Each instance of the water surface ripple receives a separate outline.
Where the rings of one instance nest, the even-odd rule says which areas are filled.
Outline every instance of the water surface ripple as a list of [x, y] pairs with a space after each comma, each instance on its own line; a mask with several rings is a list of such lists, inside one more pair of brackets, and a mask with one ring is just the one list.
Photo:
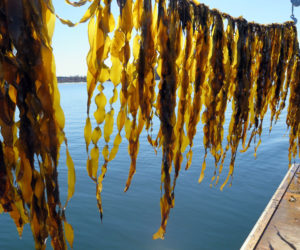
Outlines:
[[[214, 168], [212, 158], [208, 156], [206, 175], [201, 185], [197, 181], [200, 173], [203, 156], [202, 132], [203, 126], [199, 125], [195, 141], [193, 162], [189, 171], [181, 170], [176, 189], [175, 207], [171, 212], [167, 228], [166, 239], [153, 241], [151, 236], [158, 228], [160, 224], [160, 209], [159, 205], [160, 191], [161, 151], [156, 155], [147, 141], [146, 132], [140, 136], [140, 149], [137, 161], [137, 172], [127, 193], [123, 193], [129, 169], [130, 161], [127, 151], [128, 143], [124, 135], [117, 157], [110, 163], [104, 183], [103, 192], [104, 220], [101, 225], [95, 197], [95, 185], [89, 178], [86, 171], [86, 159], [85, 144], [83, 134], [86, 116], [86, 84], [69, 84], [60, 84], [61, 102], [66, 118], [66, 125], [65, 130], [69, 145], [69, 149], [75, 164], [77, 179], [74, 196], [67, 207], [67, 219], [72, 225], [75, 231], [74, 249], [148, 249], [162, 250], [167, 249], [239, 249], [284, 176], [288, 168], [288, 135], [285, 122], [286, 111], [285, 110], [269, 136], [268, 128], [270, 115], [266, 114], [261, 145], [258, 150], [255, 161], [253, 147], [246, 152], [237, 156], [232, 187], [226, 187], [222, 193], [218, 187], [209, 187]], [[29, 225], [25, 226], [22, 239], [19, 239], [16, 228], [7, 214], [0, 214], [0, 249], [34, 249], [34, 244]], [[65, 152], [62, 146], [59, 168], [59, 179], [62, 203], [64, 203], [67, 193], [67, 170], [65, 164]], [[229, 109], [226, 114], [225, 132], [227, 131], [231, 113]], [[220, 182], [226, 177], [228, 170], [228, 161], [227, 159]], [[109, 84], [105, 84], [105, 91], [108, 96], [113, 92]], [[156, 118], [153, 131], [158, 132], [159, 123]], [[120, 107], [118, 102], [114, 107], [116, 116]], [[91, 115], [96, 107], [93, 103]], [[51, 249], [49, 238], [47, 247]]]

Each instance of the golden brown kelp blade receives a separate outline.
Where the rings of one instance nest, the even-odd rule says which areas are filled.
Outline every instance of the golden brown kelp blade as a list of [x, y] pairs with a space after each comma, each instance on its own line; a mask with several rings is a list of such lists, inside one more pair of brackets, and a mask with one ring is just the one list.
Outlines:
[[12, 170], [6, 166], [2, 144], [0, 140], [0, 203], [2, 208], [4, 212], [8, 212], [16, 225], [20, 237], [22, 236], [23, 228], [24, 224], [28, 223], [28, 216], [26, 211], [24, 202], [18, 192], [17, 188], [13, 185], [13, 181], [12, 174], [7, 172]]
[[[191, 18], [186, 18], [182, 22], [186, 29], [186, 42], [184, 50], [182, 67], [181, 72], [180, 80], [182, 84], [178, 83], [180, 89], [179, 98], [178, 108], [177, 119], [175, 127], [175, 134], [174, 159], [174, 163], [175, 173], [173, 182], [172, 195], [174, 200], [174, 190], [176, 185], [176, 181], [179, 175], [179, 172], [181, 168], [181, 164], [183, 159], [182, 154], [185, 150], [186, 146], [189, 144], [189, 140], [184, 131], [185, 120], [188, 120], [188, 116], [186, 114], [189, 108], [189, 104], [188, 97], [189, 99], [188, 91], [190, 83], [190, 76], [189, 76], [191, 65], [192, 60], [191, 56], [192, 50], [192, 27]], [[189, 9], [185, 11], [187, 11], [187, 15], [190, 15], [190, 11]]]
[[251, 58], [249, 38], [248, 27], [246, 21], [240, 18], [237, 22], [237, 31], [238, 33], [237, 50], [236, 66], [237, 72], [236, 76], [234, 78], [234, 85], [235, 90], [233, 96], [233, 112], [230, 123], [228, 138], [228, 142], [231, 149], [231, 159], [229, 172], [227, 177], [221, 188], [222, 189], [227, 182], [230, 176], [232, 176], [234, 168], [234, 163], [236, 155], [239, 142], [243, 137], [243, 127], [248, 118], [249, 107], [250, 83], [250, 74]]
[[294, 65], [296, 58], [295, 59], [295, 54], [299, 53], [299, 46], [297, 34], [297, 30], [293, 23], [289, 23], [283, 27], [284, 39], [284, 57], [283, 59], [285, 63], [284, 65], [282, 74], [286, 73], [287, 74], [281, 77], [286, 77], [284, 87], [280, 89], [281, 95], [281, 100], [279, 108], [277, 112], [276, 113], [276, 120], [277, 120], [281, 112], [285, 107], [285, 103], [287, 98], [288, 92], [288, 90], [290, 86], [291, 78]]
[[168, 9], [171, 13], [168, 17], [166, 13], [162, 14], [159, 25], [159, 33], [158, 38], [160, 50], [159, 51], [162, 63], [161, 72], [160, 88], [157, 103], [157, 107], [161, 125], [162, 137], [163, 141], [162, 150], [163, 158], [162, 156], [161, 177], [164, 192], [160, 202], [161, 208], [161, 225], [158, 231], [153, 235], [153, 239], [164, 238], [167, 222], [172, 205], [171, 186], [171, 180], [170, 173], [172, 165], [173, 154], [175, 138], [174, 129], [176, 121], [175, 111], [176, 101], [176, 90], [178, 79], [175, 63], [179, 55], [181, 48], [181, 30], [178, 13], [176, 11], [175, 1], [170, 3]]
[[293, 156], [294, 159], [297, 155], [297, 152], [299, 152], [299, 158], [300, 156], [300, 58], [299, 49], [298, 51], [298, 55], [295, 59], [293, 67], [291, 74], [291, 79], [290, 96], [287, 116], [286, 121], [287, 124], [289, 128], [290, 126], [289, 144], [290, 142], [289, 151], [289, 165], [291, 165], [291, 160]]
[[186, 170], [190, 167], [192, 159], [192, 153], [193, 140], [196, 133], [196, 127], [200, 119], [200, 113], [202, 105], [202, 101], [201, 97], [204, 90], [204, 83], [206, 79], [207, 70], [209, 65], [207, 64], [209, 51], [210, 51], [210, 26], [208, 17], [209, 15], [209, 11], [207, 7], [203, 5], [199, 5], [194, 8], [194, 21], [195, 29], [197, 29], [196, 38], [196, 50], [195, 54], [196, 58], [196, 69], [194, 87], [194, 96], [188, 126], [187, 134], [189, 138], [190, 148], [189, 152], [187, 154], [187, 161]]
[[16, 127], [14, 120], [16, 105], [16, 88], [8, 84], [14, 82], [17, 78], [18, 64], [12, 52], [13, 50], [13, 46], [9, 34], [5, 11], [6, 7], [6, 3], [3, 0], [0, 4], [0, 29], [1, 33], [0, 48], [0, 124], [3, 141], [0, 141], [0, 205], [2, 209], [2, 212], [8, 212], [16, 224], [17, 230], [20, 236], [22, 235], [23, 227], [24, 224], [28, 223], [28, 215], [25, 206], [24, 200], [18, 191], [18, 189], [15, 184], [14, 173], [17, 166], [17, 160], [18, 151], [15, 146], [16, 138]]
[[156, 33], [153, 27], [154, 20], [152, 12], [151, 0], [144, 0], [143, 4], [143, 8], [141, 22], [140, 26], [141, 30], [141, 38], [139, 55], [137, 67], [138, 77], [139, 99], [140, 106], [143, 118], [146, 122], [146, 129], [148, 130], [151, 122], [152, 116], [151, 112], [153, 107], [153, 100], [155, 96], [155, 73], [154, 68], [156, 61], [156, 54], [155, 45]]
[[[131, 160], [130, 164], [128, 177], [125, 185], [124, 192], [126, 192], [129, 188], [133, 177], [136, 171], [136, 161], [139, 149], [139, 137], [144, 125], [144, 120], [142, 117], [139, 105], [140, 105], [139, 100], [139, 83], [137, 75], [138, 73], [137, 67], [138, 63], [138, 54], [140, 46], [138, 46], [139, 42], [140, 37], [138, 33], [134, 39], [134, 43], [136, 46], [133, 51], [133, 63], [128, 65], [128, 70], [131, 74], [126, 75], [127, 88], [126, 92], [127, 98], [127, 111], [128, 115], [126, 121], [125, 128], [126, 136], [129, 142], [128, 149], [128, 153]], [[121, 27], [125, 34], [129, 31], [130, 37], [133, 24], [136, 28], [140, 28], [139, 19], [139, 13], [142, 13], [141, 6], [137, 6], [138, 1], [132, 10], [132, 8], [129, 8], [132, 4], [131, 0], [127, 0], [125, 5], [123, 9], [122, 19], [122, 23]], [[136, 16], [134, 23], [128, 23], [127, 22], [125, 26], [126, 18], [126, 11], [128, 16], [132, 16], [134, 12]], [[124, 49], [129, 52], [123, 54], [130, 54], [130, 47], [126, 45], [128, 45], [129, 39], [126, 37], [126, 41]], [[131, 115], [132, 119], [129, 119]], [[129, 61], [129, 56], [127, 61]], [[128, 34], [125, 36], [128, 37]]]
[[[106, 114], [105, 107], [107, 103], [107, 99], [103, 93], [104, 88], [103, 83], [109, 79], [110, 73], [109, 69], [104, 62], [108, 57], [111, 44], [111, 40], [107, 33], [111, 32], [114, 28], [115, 22], [110, 10], [110, 2], [106, 2], [104, 7], [101, 6], [99, 1], [95, 1], [91, 4], [96, 4], [94, 13], [91, 17], [88, 27], [88, 33], [90, 46], [90, 50], [87, 56], [88, 71], [87, 76], [87, 89], [88, 93], [87, 112], [88, 116], [86, 122], [84, 134], [86, 143], [86, 149], [89, 154], [89, 145], [91, 141], [94, 146], [91, 150], [87, 162], [87, 171], [90, 177], [96, 184], [96, 196], [101, 218], [102, 218], [102, 206], [101, 201], [102, 181], [105, 175], [108, 158], [107, 144], [102, 151], [102, 155], [104, 156], [105, 162], [102, 167], [101, 171], [102, 171], [101, 175], [97, 178], [97, 174], [99, 162], [99, 157], [100, 153], [98, 145], [98, 141], [102, 136], [102, 131], [100, 125], [104, 122], [103, 134], [107, 143], [110, 139], [110, 134], [112, 133], [113, 123], [113, 110]], [[102, 83], [98, 87], [99, 92], [95, 98], [95, 101], [97, 108], [94, 113], [94, 117], [97, 123], [96, 127], [92, 129], [91, 121], [89, 116], [90, 104], [92, 96], [98, 82]]]
[[[62, 221], [62, 209], [59, 196], [59, 190], [57, 176], [57, 168], [60, 146], [64, 139], [64, 115], [60, 105], [60, 100], [55, 73], [55, 65], [51, 45], [51, 40], [54, 28], [55, 17], [48, 8], [52, 6], [51, 1], [28, 1], [13, 0], [0, 2], [1, 13], [0, 24], [1, 28], [0, 61], [1, 69], [0, 90], [1, 113], [0, 118], [1, 131], [4, 141], [1, 147], [3, 162], [2, 168], [6, 167], [6, 190], [1, 198], [1, 206], [15, 219], [19, 217], [17, 224], [19, 233], [24, 223], [30, 222], [36, 249], [45, 249], [46, 238], [50, 235], [53, 248], [58, 249], [66, 249], [66, 245]], [[74, 193], [75, 174], [71, 158], [67, 151], [67, 164], [69, 168], [69, 188], [68, 201]], [[19, 108], [19, 121], [16, 125], [14, 115], [15, 107]], [[9, 196], [5, 195], [9, 190]]]
[[[206, 92], [204, 102], [206, 109], [202, 116], [202, 122], [205, 124], [203, 130], [204, 135], [203, 140], [204, 146], [206, 150], [209, 149], [215, 160], [215, 167], [216, 169], [221, 156], [221, 152], [223, 136], [223, 131], [219, 128], [222, 127], [222, 116], [224, 115], [225, 109], [221, 109], [223, 94], [222, 89], [225, 84], [225, 74], [223, 64], [224, 33], [223, 22], [221, 14], [217, 11], [215, 11], [214, 15], [210, 15], [213, 20], [212, 28], [213, 27], [211, 39], [211, 51], [209, 57], [209, 63], [211, 68], [208, 69], [210, 73], [208, 76], [210, 83], [205, 85]], [[199, 182], [203, 179], [204, 175], [204, 171], [205, 167], [202, 168], [200, 179], [199, 177]], [[205, 164], [205, 158], [204, 161]]]

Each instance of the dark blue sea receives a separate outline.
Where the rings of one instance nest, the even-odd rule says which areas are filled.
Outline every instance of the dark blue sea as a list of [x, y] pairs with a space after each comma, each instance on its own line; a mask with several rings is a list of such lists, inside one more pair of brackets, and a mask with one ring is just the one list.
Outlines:
[[[83, 132], [86, 116], [86, 104], [87, 100], [86, 85], [82, 83], [78, 84], [59, 84], [61, 99], [61, 104], [65, 113], [66, 121], [65, 131], [69, 146], [69, 150], [75, 164], [77, 181], [74, 196], [70, 201], [66, 211], [67, 219], [75, 230], [74, 249], [110, 249], [147, 250], [154, 249], [159, 250], [172, 249], [176, 250], [185, 249], [239, 249], [282, 180], [288, 169], [288, 133], [285, 122], [286, 110], [281, 114], [280, 118], [269, 135], [269, 112], [265, 118], [262, 140], [255, 159], [253, 146], [245, 153], [238, 153], [236, 160], [232, 187], [226, 186], [222, 192], [219, 189], [228, 172], [228, 158], [226, 161], [219, 186], [210, 188], [210, 181], [214, 171], [213, 159], [208, 157], [204, 181], [200, 185], [198, 182], [204, 153], [202, 131], [204, 125], [198, 124], [198, 132], [195, 138], [193, 150], [194, 154], [192, 165], [188, 171], [182, 170], [178, 179], [175, 195], [175, 208], [171, 210], [165, 240], [152, 240], [152, 235], [158, 228], [160, 224], [160, 196], [161, 150], [156, 154], [147, 141], [147, 132], [143, 132], [140, 137], [140, 148], [137, 160], [137, 171], [134, 177], [130, 188], [127, 193], [123, 192], [128, 174], [130, 159], [127, 152], [128, 143], [124, 135], [116, 158], [109, 165], [107, 173], [103, 183], [103, 193], [104, 218], [101, 224], [95, 196], [95, 185], [88, 176], [86, 169], [86, 163], [87, 157]], [[0, 214], [0, 249], [34, 249], [34, 244], [29, 225], [25, 225], [23, 236], [19, 238], [16, 228], [8, 214]], [[67, 195], [67, 169], [65, 165], [65, 147], [62, 145], [59, 169], [59, 179], [61, 198], [63, 205]], [[230, 103], [226, 115], [225, 131], [227, 131], [231, 115]], [[107, 96], [112, 95], [112, 87], [108, 82], [105, 86], [105, 92]], [[159, 124], [157, 117], [154, 121], [154, 134], [158, 132]], [[119, 110], [119, 104], [114, 105], [116, 116]], [[100, 141], [100, 151], [104, 143], [103, 136]], [[111, 141], [118, 130], [115, 128]], [[91, 115], [96, 107], [93, 103]], [[51, 249], [49, 238], [47, 247]], [[101, 157], [100, 163], [104, 162]]]

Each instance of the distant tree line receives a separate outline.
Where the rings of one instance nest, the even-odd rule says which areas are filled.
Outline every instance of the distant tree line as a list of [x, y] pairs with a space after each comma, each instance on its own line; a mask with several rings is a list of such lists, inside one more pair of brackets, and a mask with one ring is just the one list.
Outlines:
[[[57, 79], [58, 83], [63, 83], [70, 82], [68, 83], [81, 82], [86, 82], [86, 76], [58, 76]], [[159, 80], [160, 79], [156, 71], [156, 67], [155, 69], [155, 80]]]
[[86, 82], [86, 76], [58, 76], [57, 79], [58, 83], [74, 82]]

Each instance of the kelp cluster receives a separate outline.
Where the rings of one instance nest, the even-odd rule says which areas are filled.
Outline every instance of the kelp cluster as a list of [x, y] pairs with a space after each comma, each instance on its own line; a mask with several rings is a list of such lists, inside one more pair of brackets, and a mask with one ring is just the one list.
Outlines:
[[[235, 159], [240, 141], [243, 153], [248, 149], [252, 141], [256, 141], [255, 152], [261, 141], [263, 119], [268, 109], [272, 112], [270, 130], [284, 107], [290, 88], [290, 102], [287, 120], [287, 124], [291, 127], [289, 155], [295, 157], [299, 148], [299, 112], [300, 108], [299, 95], [299, 48], [296, 29], [293, 23], [262, 25], [248, 22], [242, 18], [234, 18], [217, 10], [211, 10], [203, 4], [183, 0], [166, 2], [161, 0], [152, 4], [150, 0], [138, 0], [133, 4], [131, 0], [118, 1], [120, 12], [117, 25], [111, 40], [108, 34], [114, 30], [114, 20], [110, 10], [111, 2], [105, 2], [97, 8], [89, 24], [89, 38], [91, 47], [87, 58], [88, 70], [87, 80], [88, 96], [88, 116], [84, 133], [88, 152], [91, 140], [94, 146], [90, 151], [87, 165], [88, 173], [98, 186], [96, 194], [101, 217], [103, 212], [101, 200], [102, 182], [107, 170], [107, 165], [115, 156], [122, 139], [121, 132], [125, 126], [125, 135], [129, 143], [128, 150], [131, 160], [128, 179], [124, 191], [128, 190], [133, 176], [136, 170], [136, 161], [139, 148], [139, 135], [145, 126], [149, 143], [156, 149], [162, 146], [161, 187], [163, 194], [160, 201], [162, 218], [160, 228], [153, 238], [164, 238], [169, 211], [174, 205], [174, 190], [183, 159], [183, 154], [188, 148], [186, 170], [191, 166], [193, 153], [192, 148], [197, 125], [201, 119], [204, 125], [203, 132], [204, 157], [199, 182], [203, 179], [206, 166], [206, 158], [209, 151], [215, 159], [215, 173], [211, 183], [218, 183], [227, 152], [232, 151], [228, 176], [221, 186], [222, 190], [233, 174]], [[108, 143], [112, 134], [114, 110], [112, 106], [119, 94], [121, 106], [116, 119], [118, 133], [110, 150]], [[93, 129], [90, 122], [89, 107], [93, 92], [98, 82], [98, 93], [95, 98], [97, 109], [93, 115], [98, 125]], [[105, 112], [107, 101], [103, 93], [103, 83], [110, 79], [114, 87], [113, 97], [109, 100], [110, 110]], [[225, 113], [228, 101], [232, 103], [232, 114], [227, 139], [224, 147], [224, 129]], [[100, 154], [97, 143], [102, 135], [100, 124], [104, 123], [103, 130], [105, 145], [102, 150], [104, 161], [98, 180], [97, 175]], [[160, 129], [155, 139], [152, 138], [152, 119], [155, 114], [160, 118]], [[130, 62], [130, 40], [134, 28], [136, 35], [133, 39], [132, 54], [134, 59]], [[155, 69], [159, 76], [158, 93], [156, 94]], [[172, 165], [174, 168], [174, 177], [172, 183], [171, 178]], [[111, 57], [111, 68], [106, 62]], [[119, 93], [116, 88], [121, 85]], [[201, 117], [202, 105], [204, 109]]]
[[[67, 148], [66, 154], [69, 171], [68, 184], [69, 182], [68, 197], [64, 207], [61, 204], [58, 185], [58, 173], [57, 169], [61, 142], [67, 143], [63, 130], [65, 121], [63, 111], [60, 105], [60, 100], [55, 71], [55, 64], [51, 46], [51, 40], [54, 29], [55, 17], [49, 10], [44, 1], [35, 1], [5, 0], [0, 2], [0, 124], [1, 128], [0, 145], [0, 212], [8, 212], [14, 221], [21, 237], [24, 224], [30, 222], [36, 249], [45, 249], [46, 240], [49, 234], [52, 239], [51, 243], [54, 249], [66, 249], [66, 237], [72, 246], [73, 229], [66, 221], [64, 211], [68, 201], [74, 193], [75, 175], [74, 165]], [[66, 233], [65, 237], [63, 227]]]
[[[0, 112], [1, 132], [3, 140], [0, 144], [0, 209], [10, 213], [20, 231], [24, 223], [30, 221], [37, 248], [43, 248], [46, 237], [50, 234], [53, 247], [58, 249], [66, 247], [63, 225], [67, 239], [72, 246], [73, 230], [66, 220], [59, 199], [57, 176], [57, 164], [60, 145], [65, 139], [63, 131], [64, 124], [63, 113], [60, 107], [51, 44], [55, 14], [62, 23], [72, 26], [89, 20], [88, 31], [90, 50], [87, 56], [88, 71], [87, 76], [87, 117], [84, 132], [88, 157], [86, 166], [88, 174], [96, 185], [96, 196], [101, 218], [103, 214], [101, 198], [102, 184], [109, 164], [115, 157], [122, 139], [122, 131], [124, 127], [131, 162], [124, 192], [128, 190], [136, 169], [136, 161], [139, 150], [139, 136], [145, 127], [149, 142], [155, 150], [162, 147], [161, 184], [161, 227], [152, 237], [164, 239], [169, 212], [174, 205], [176, 180], [179, 175], [185, 150], [186, 154], [186, 170], [191, 166], [193, 154], [194, 137], [200, 120], [203, 124], [203, 150], [204, 156], [199, 182], [203, 179], [206, 166], [206, 157], [209, 152], [215, 160], [213, 183], [218, 184], [227, 153], [231, 151], [229, 170], [226, 180], [221, 186], [222, 190], [233, 174], [235, 158], [240, 144], [242, 153], [246, 151], [254, 140], [256, 151], [261, 142], [262, 124], [267, 110], [271, 112], [270, 131], [282, 111], [289, 95], [287, 123], [290, 130], [289, 162], [300, 151], [300, 58], [296, 27], [291, 21], [283, 24], [260, 25], [213, 10], [202, 4], [185, 0], [160, 0], [153, 3], [149, 0], [117, 0], [121, 12], [116, 21], [111, 12], [112, 0], [67, 2], [76, 7], [92, 2], [82, 19], [77, 24], [57, 16], [50, 0], [38, 1], [7, 0], [0, 3], [0, 44], [1, 48], [0, 67], [0, 97], [1, 107]], [[68, 180], [68, 201], [74, 192], [75, 173], [73, 163], [67, 150]], [[224, 137], [225, 110], [230, 101], [232, 106], [232, 114], [226, 141]], [[96, 89], [96, 110], [93, 114], [96, 126], [92, 126], [90, 110], [91, 100]], [[152, 120], [155, 115], [160, 119], [160, 130], [154, 139]], [[105, 82], [110, 81], [114, 88], [109, 101], [104, 94]], [[115, 112], [113, 104], [119, 99], [121, 108]], [[116, 136], [111, 139], [115, 123], [118, 131]], [[16, 107], [19, 111], [19, 121], [15, 120]], [[160, 79], [157, 87], [155, 77], [156, 71]], [[99, 141], [103, 135], [105, 144], [101, 147]], [[174, 176], [172, 181], [171, 172], [174, 165]], [[100, 163], [103, 167], [98, 171]]]

